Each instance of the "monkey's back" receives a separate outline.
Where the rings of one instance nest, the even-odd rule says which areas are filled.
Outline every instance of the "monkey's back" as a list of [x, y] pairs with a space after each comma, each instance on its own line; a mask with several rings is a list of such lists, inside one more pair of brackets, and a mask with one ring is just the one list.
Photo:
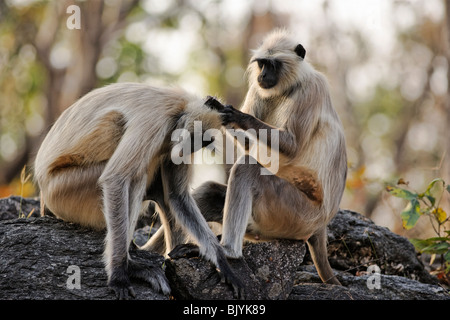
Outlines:
[[101, 207], [101, 191], [99, 187], [99, 178], [107, 171], [115, 175], [117, 179], [126, 174], [125, 169], [135, 172], [135, 176], [143, 176], [150, 161], [156, 162], [155, 156], [162, 146], [174, 124], [185, 109], [189, 99], [196, 99], [179, 89], [159, 88], [141, 84], [124, 83], [111, 85], [92, 91], [83, 97], [61, 114], [45, 138], [38, 152], [35, 163], [35, 179], [41, 191], [41, 207], [46, 208], [62, 219], [99, 229], [104, 228], [105, 223]]
[[94, 90], [83, 97], [62, 113], [43, 141], [36, 158], [35, 167], [36, 178], [39, 183], [48, 175], [60, 170], [73, 166], [83, 166], [106, 161], [110, 158], [126, 131], [132, 128], [141, 132], [142, 139], [155, 140], [167, 131], [163, 129], [169, 125], [168, 119], [174, 118], [185, 109], [189, 95], [183, 91], [178, 89], [152, 87], [144, 84], [122, 83], [108, 86]]

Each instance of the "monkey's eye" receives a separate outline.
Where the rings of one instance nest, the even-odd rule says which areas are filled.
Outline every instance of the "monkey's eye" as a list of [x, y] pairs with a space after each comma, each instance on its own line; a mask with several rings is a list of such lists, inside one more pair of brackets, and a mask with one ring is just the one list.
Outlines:
[[257, 60], [258, 66], [261, 70], [262, 69], [264, 65], [264, 64], [262, 60]]

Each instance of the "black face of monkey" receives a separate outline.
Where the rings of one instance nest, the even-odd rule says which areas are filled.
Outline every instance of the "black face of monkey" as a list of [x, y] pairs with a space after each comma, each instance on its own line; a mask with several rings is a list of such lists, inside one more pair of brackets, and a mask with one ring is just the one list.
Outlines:
[[[251, 62], [257, 62], [260, 72], [257, 78], [258, 83], [261, 88], [265, 89], [269, 89], [275, 87], [278, 83], [282, 72], [283, 64], [281, 60], [273, 58], [256, 58]], [[293, 50], [297, 56], [304, 60], [306, 53], [305, 48], [299, 43]]]
[[281, 66], [281, 62], [277, 60], [271, 59], [256, 59], [255, 61], [257, 62], [260, 70], [260, 73], [257, 79], [259, 84], [261, 88], [265, 89], [269, 89], [273, 87], [278, 83]]

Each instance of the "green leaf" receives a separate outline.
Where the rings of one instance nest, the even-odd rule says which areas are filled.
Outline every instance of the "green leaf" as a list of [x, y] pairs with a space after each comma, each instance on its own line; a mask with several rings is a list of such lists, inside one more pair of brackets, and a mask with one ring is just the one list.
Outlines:
[[445, 181], [444, 180], [440, 178], [435, 178], [437, 179], [432, 180], [427, 188], [427, 191], [425, 192], [429, 192], [431, 189], [435, 184], [435, 183], [440, 182], [444, 185], [443, 186], [445, 185]]
[[436, 238], [422, 239], [410, 239], [410, 242], [415, 246], [416, 250], [422, 253], [439, 254], [447, 254], [450, 260], [450, 243], [448, 242], [448, 238], [444, 237], [434, 237]]
[[422, 252], [423, 249], [427, 247], [433, 243], [434, 242], [429, 240], [431, 239], [418, 239], [412, 238], [414, 239], [409, 239], [409, 240], [414, 246], [417, 251]]
[[441, 182], [444, 187], [445, 183], [443, 179], [439, 178], [432, 180], [428, 186], [424, 194], [430, 201], [433, 207], [435, 204], [435, 197], [431, 194], [431, 190], [437, 182]]
[[388, 192], [392, 195], [403, 199], [410, 200], [410, 201], [418, 198], [418, 194], [411, 192], [402, 188], [395, 187], [391, 186], [389, 186], [386, 188], [387, 192]]
[[444, 254], [444, 258], [446, 262], [450, 263], [450, 250], [448, 251]]
[[432, 206], [434, 206], [436, 201], [435, 197], [432, 196], [428, 194], [425, 194], [425, 196], [430, 202]]
[[415, 226], [421, 214], [420, 209], [420, 205], [418, 199], [413, 199], [407, 206], [403, 212], [401, 214], [402, 221], [403, 227], [407, 230], [408, 230]]
[[432, 244], [424, 248], [423, 248], [421, 252], [433, 254], [445, 254], [449, 250], [450, 244], [446, 242], [439, 242]]
[[426, 239], [426, 240], [431, 242], [435, 242], [450, 241], [450, 238], [446, 237], [434, 237]]

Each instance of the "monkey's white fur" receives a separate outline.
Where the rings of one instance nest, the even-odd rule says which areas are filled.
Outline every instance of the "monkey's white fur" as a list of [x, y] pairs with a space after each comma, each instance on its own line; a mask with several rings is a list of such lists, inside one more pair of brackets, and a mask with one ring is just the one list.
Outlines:
[[[133, 270], [137, 276], [154, 283], [153, 279], [129, 261], [128, 249], [138, 217], [142, 209], [144, 199], [148, 192], [159, 193], [159, 207], [164, 208], [162, 221], [183, 227], [187, 234], [197, 241], [204, 256], [217, 265], [221, 247], [189, 194], [188, 184], [191, 173], [188, 165], [170, 167], [171, 133], [176, 129], [186, 129], [193, 133], [195, 120], [202, 121], [202, 129], [221, 128], [220, 112], [205, 105], [205, 101], [176, 88], [160, 88], [134, 83], [121, 83], [107, 86], [90, 92], [75, 103], [62, 114], [51, 129], [41, 145], [35, 161], [35, 178], [40, 188], [42, 210], [48, 209], [58, 217], [64, 220], [99, 229], [107, 227], [106, 246], [104, 256], [110, 284], [119, 291], [120, 298], [133, 290], [128, 287], [127, 270]], [[167, 253], [178, 243], [172, 239], [173, 228], [166, 226], [170, 233], [166, 238], [166, 245], [161, 248]], [[169, 290], [158, 272], [157, 277], [165, 294]], [[162, 185], [152, 186], [156, 176], [162, 177]], [[227, 264], [224, 254], [221, 262]]]
[[[190, 117], [186, 122], [191, 130], [194, 120], [201, 120], [204, 128], [220, 128], [220, 120], [217, 112], [203, 106], [204, 100], [193, 96], [177, 88], [170, 89], [153, 87], [147, 85], [132, 83], [123, 83], [107, 86], [90, 92], [65, 111], [51, 129], [39, 149], [35, 163], [35, 179], [39, 185], [45, 206], [56, 215], [63, 219], [99, 229], [106, 227], [101, 205], [99, 184], [109, 179], [139, 179], [145, 175], [147, 185], [152, 181], [159, 153], [171, 131], [173, 124], [169, 121], [178, 113], [183, 113], [183, 117]], [[85, 184], [86, 171], [92, 172], [92, 180]], [[83, 170], [73, 170], [73, 176], [57, 174], [63, 172], [68, 172], [77, 167]], [[77, 179], [77, 175], [81, 177], [82, 183]], [[139, 190], [140, 195], [145, 191]]]
[[[338, 210], [345, 185], [347, 167], [344, 132], [338, 116], [332, 105], [326, 78], [295, 52], [298, 44], [293, 36], [284, 30], [278, 30], [269, 34], [258, 49], [254, 51], [247, 70], [249, 89], [241, 111], [256, 118], [250, 118], [244, 115], [237, 115], [235, 121], [230, 123], [231, 127], [245, 129], [277, 129], [279, 134], [279, 168], [275, 176], [261, 176], [259, 169], [252, 165], [236, 163], [232, 168], [227, 190], [224, 210], [222, 243], [229, 257], [240, 257], [242, 253], [242, 239], [245, 233], [247, 238], [266, 240], [281, 238], [308, 240], [315, 264], [323, 281], [339, 283], [334, 277], [327, 259], [326, 242], [326, 225]], [[265, 61], [278, 61], [275, 68], [279, 76], [277, 84], [267, 89], [260, 86], [258, 76], [262, 74], [261, 59]]]

